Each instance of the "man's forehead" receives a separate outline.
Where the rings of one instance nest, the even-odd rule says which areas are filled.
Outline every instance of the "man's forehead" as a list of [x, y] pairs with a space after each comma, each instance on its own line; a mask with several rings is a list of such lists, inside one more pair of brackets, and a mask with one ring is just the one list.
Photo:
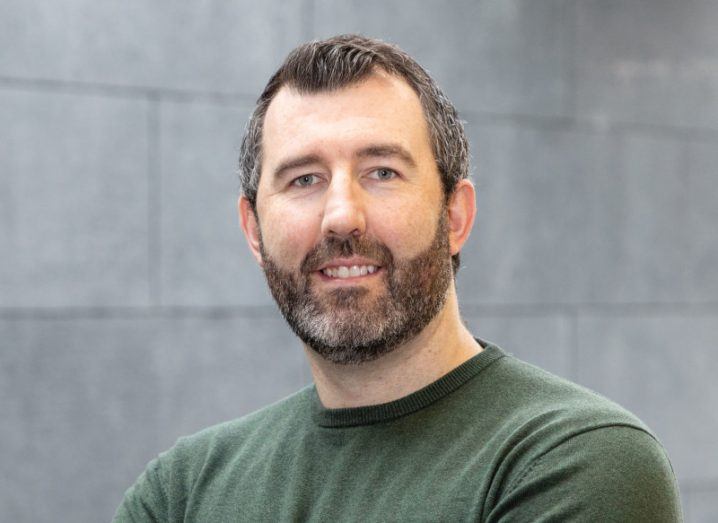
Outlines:
[[[263, 152], [275, 157], [277, 153], [292, 149], [315, 139], [320, 142], [332, 142], [337, 146], [342, 139], [365, 142], [361, 146], [371, 143], [392, 141], [401, 143], [409, 149], [428, 144], [428, 131], [422, 106], [417, 95], [405, 81], [387, 73], [373, 74], [363, 80], [338, 89], [313, 93], [301, 92], [291, 86], [283, 86], [270, 104], [265, 117], [262, 144]], [[389, 134], [392, 140], [386, 140]]]

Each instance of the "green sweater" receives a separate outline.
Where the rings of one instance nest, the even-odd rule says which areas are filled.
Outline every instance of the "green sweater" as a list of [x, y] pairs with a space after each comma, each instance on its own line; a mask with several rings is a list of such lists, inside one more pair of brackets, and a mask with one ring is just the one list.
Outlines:
[[524, 522], [533, 521], [681, 521], [678, 489], [671, 466], [662, 446], [640, 420], [607, 399], [510, 356], [494, 345], [483, 342], [485, 350], [430, 385], [403, 398], [382, 405], [332, 410], [323, 407], [312, 385], [279, 402], [240, 419], [215, 426], [178, 441], [173, 448], [154, 459], [126, 495], [115, 516], [116, 521], [282, 522], [289, 521], [448, 521]]

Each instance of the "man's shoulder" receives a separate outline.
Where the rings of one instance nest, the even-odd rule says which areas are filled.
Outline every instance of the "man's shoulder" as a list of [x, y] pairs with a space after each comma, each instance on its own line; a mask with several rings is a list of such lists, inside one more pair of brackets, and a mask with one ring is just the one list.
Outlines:
[[160, 455], [163, 459], [205, 461], [210, 454], [221, 455], [234, 452], [251, 442], [269, 441], [269, 436], [289, 432], [295, 429], [294, 425], [307, 423], [314, 385], [308, 385], [298, 391], [276, 402], [241, 417], [205, 428], [193, 434], [179, 438], [173, 447]]
[[190, 445], [205, 442], [235, 438], [242, 435], [248, 435], [269, 425], [276, 427], [276, 422], [280, 421], [284, 424], [297, 415], [303, 415], [304, 411], [309, 408], [311, 394], [313, 390], [314, 385], [307, 385], [301, 389], [273, 403], [240, 417], [205, 428], [191, 435], [181, 437], [180, 441]]
[[201, 477], [210, 482], [215, 478], [229, 482], [236, 464], [240, 462], [245, 465], [256, 463], [287, 439], [287, 435], [301, 432], [300, 427], [309, 422], [309, 413], [314, 386], [308, 386], [277, 402], [242, 417], [206, 428], [194, 434], [179, 438], [173, 446], [151, 461], [135, 483], [127, 491], [124, 499], [115, 516], [115, 521], [158, 520], [174, 520], [183, 518], [189, 493], [195, 489]]
[[651, 434], [650, 428], [634, 414], [614, 401], [598, 393], [568, 379], [557, 375], [519, 359], [507, 353], [494, 366], [492, 374], [485, 386], [493, 389], [501, 396], [500, 402], [509, 419], [515, 422], [544, 425], [550, 424], [562, 426], [566, 430], [580, 431], [612, 425], [629, 426]]
[[475, 420], [474, 428], [483, 440], [487, 440], [499, 459], [510, 458], [514, 470], [519, 470], [544, 454], [583, 434], [596, 431], [596, 435], [610, 438], [614, 434], [625, 442], [624, 434], [633, 434], [635, 439], [642, 441], [647, 436], [660, 446], [660, 442], [653, 432], [637, 415], [608, 398], [581, 385], [535, 366], [502, 351], [503, 355], [479, 375], [470, 388], [469, 395], [460, 413], [465, 420], [469, 412], [477, 413], [468, 418]]
[[608, 398], [578, 384], [506, 354], [492, 366], [477, 389], [486, 396], [493, 395], [496, 410], [492, 417], [496, 420], [489, 439], [496, 453], [497, 467], [502, 473], [495, 479], [500, 485], [499, 494], [488, 503], [492, 517], [532, 521], [552, 511], [558, 519], [584, 518], [590, 520], [596, 519], [635, 520], [635, 515], [652, 514], [655, 521], [674, 521], [681, 518], [673, 470], [665, 450], [656, 436], [638, 416]]

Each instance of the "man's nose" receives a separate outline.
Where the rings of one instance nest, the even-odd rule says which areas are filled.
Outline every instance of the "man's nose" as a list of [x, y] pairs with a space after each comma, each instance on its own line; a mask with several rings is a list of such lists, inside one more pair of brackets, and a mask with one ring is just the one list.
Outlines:
[[341, 237], [356, 236], [361, 236], [365, 233], [366, 227], [363, 192], [359, 184], [351, 175], [334, 175], [325, 195], [324, 215], [322, 221], [322, 234], [326, 236], [332, 235]]

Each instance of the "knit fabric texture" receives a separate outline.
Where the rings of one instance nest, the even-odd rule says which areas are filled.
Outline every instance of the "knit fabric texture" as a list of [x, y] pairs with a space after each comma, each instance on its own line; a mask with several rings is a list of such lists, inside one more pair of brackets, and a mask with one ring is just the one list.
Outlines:
[[677, 483], [665, 450], [648, 428], [636, 417], [606, 398], [515, 358], [491, 343], [480, 341], [485, 350], [430, 385], [403, 398], [381, 405], [341, 409], [325, 409], [312, 385], [275, 404], [236, 420], [227, 422], [182, 439], [152, 462], [127, 493], [114, 518], [117, 522], [181, 521], [216, 522], [242, 521], [261, 522], [308, 521], [326, 522], [447, 521], [523, 522], [530, 521], [628, 521], [674, 522], [682, 520]]

